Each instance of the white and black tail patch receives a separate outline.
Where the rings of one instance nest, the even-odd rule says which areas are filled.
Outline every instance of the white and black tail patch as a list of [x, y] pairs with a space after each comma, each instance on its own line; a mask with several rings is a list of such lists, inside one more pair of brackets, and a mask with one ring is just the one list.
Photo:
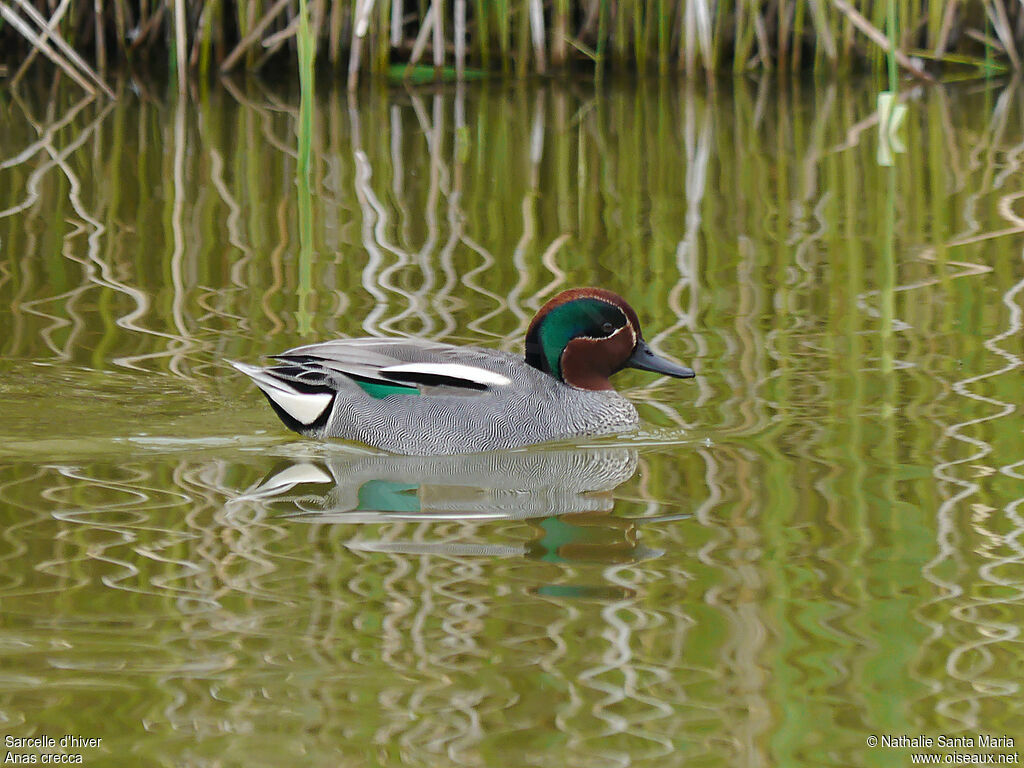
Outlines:
[[265, 368], [229, 361], [231, 365], [251, 378], [268, 400], [274, 410], [288, 428], [303, 435], [322, 428], [328, 420], [336, 393], [328, 387], [276, 376], [274, 368]]

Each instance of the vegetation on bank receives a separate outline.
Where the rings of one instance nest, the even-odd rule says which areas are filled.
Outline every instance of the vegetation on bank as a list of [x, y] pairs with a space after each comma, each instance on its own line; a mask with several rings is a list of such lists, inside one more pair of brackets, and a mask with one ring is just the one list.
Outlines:
[[353, 88], [362, 72], [423, 77], [423, 66], [436, 77], [465, 77], [468, 68], [526, 76], [583, 67], [597, 74], [626, 70], [665, 75], [678, 71], [693, 75], [724, 71], [779, 70], [845, 71], [862, 68], [884, 71], [890, 51], [903, 70], [919, 78], [951, 70], [986, 74], [1020, 67], [1020, 50], [1024, 41], [1024, 5], [1003, 0], [929, 2], [922, 0], [510, 0], [162, 0], [0, 0], [0, 48], [7, 60], [6, 77], [16, 80], [42, 54], [87, 89], [106, 89], [105, 76], [108, 68], [167, 62], [183, 86], [190, 73], [202, 77], [240, 69], [258, 71], [282, 60], [309, 62], [312, 57], [347, 76]]

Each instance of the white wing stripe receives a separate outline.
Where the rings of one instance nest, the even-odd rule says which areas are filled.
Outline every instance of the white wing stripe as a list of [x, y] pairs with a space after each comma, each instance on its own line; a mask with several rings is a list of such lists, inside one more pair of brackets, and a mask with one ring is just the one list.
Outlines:
[[505, 386], [510, 384], [511, 380], [505, 376], [496, 372], [479, 367], [458, 363], [407, 363], [385, 367], [380, 369], [382, 373], [400, 373], [434, 375], [466, 380], [487, 386]]

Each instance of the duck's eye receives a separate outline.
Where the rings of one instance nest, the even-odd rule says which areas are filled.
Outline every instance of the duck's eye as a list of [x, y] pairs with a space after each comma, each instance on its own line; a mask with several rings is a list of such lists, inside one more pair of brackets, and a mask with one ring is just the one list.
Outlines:
[[614, 331], [615, 327], [612, 322], [605, 322], [602, 327], [602, 331], [606, 334], [610, 334]]

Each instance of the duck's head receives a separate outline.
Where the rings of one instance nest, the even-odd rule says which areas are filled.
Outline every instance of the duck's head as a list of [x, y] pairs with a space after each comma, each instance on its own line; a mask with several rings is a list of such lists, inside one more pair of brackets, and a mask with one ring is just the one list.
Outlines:
[[680, 378], [693, 378], [694, 371], [656, 355], [644, 341], [636, 313], [623, 298], [610, 291], [598, 288], [579, 288], [561, 292], [542, 306], [531, 323], [526, 336], [526, 361], [532, 366], [574, 387], [590, 390], [611, 390], [610, 376], [624, 368], [631, 367]]

